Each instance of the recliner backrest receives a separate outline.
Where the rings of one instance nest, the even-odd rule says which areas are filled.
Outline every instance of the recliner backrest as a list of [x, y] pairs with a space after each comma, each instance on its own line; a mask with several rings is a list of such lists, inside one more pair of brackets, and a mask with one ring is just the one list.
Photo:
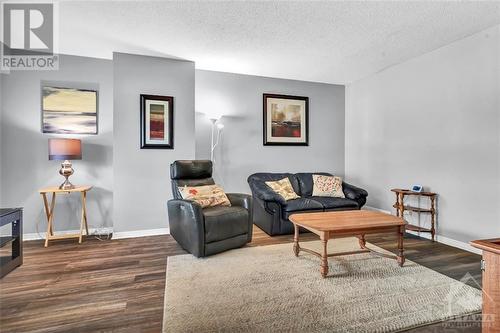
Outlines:
[[214, 185], [215, 183], [212, 177], [212, 161], [208, 160], [176, 160], [170, 166], [170, 175], [173, 195], [175, 199], [182, 199], [178, 187], [189, 186], [193, 186]]
[[329, 173], [321, 172], [315, 172], [313, 173], [296, 173], [295, 176], [297, 179], [298, 183], [300, 187], [300, 195], [304, 197], [312, 196], [313, 190], [313, 175], [318, 175], [333, 176]]

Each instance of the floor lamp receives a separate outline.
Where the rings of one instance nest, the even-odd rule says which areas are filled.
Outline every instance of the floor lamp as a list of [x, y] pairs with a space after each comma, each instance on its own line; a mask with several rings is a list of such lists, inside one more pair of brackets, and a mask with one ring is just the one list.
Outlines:
[[211, 129], [211, 153], [210, 157], [213, 164], [215, 164], [215, 158], [214, 153], [215, 149], [218, 145], [220, 140], [222, 129], [223, 131], [224, 125], [217, 119], [213, 118], [211, 119], [210, 119], [212, 124]]

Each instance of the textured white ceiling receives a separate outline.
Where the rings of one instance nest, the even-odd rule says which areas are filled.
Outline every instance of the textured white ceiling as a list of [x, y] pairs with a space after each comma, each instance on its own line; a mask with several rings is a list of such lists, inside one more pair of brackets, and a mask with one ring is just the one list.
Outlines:
[[60, 3], [60, 53], [111, 58], [114, 51], [176, 57], [195, 61], [197, 68], [265, 76], [345, 84], [367, 76], [388, 67], [425, 53], [500, 23], [500, 2], [393, 2], [288, 2], [284, 1], [250, 2], [146, 2], [142, 1], [126, 2], [69, 1]]

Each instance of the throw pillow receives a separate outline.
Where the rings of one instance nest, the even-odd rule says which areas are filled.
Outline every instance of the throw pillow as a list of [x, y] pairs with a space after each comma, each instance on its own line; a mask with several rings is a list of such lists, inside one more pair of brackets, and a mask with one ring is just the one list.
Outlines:
[[332, 197], [345, 198], [342, 187], [342, 178], [337, 176], [313, 175], [313, 196], [328, 197]]
[[289, 179], [287, 177], [277, 181], [271, 181], [265, 182], [272, 190], [281, 196], [287, 201], [294, 199], [301, 198], [295, 192]]
[[208, 207], [221, 206], [232, 206], [228, 198], [221, 187], [217, 185], [205, 185], [201, 186], [190, 187], [186, 186], [182, 187], [178, 187], [180, 193], [183, 199], [187, 200], [191, 200], [196, 202], [204, 208]]

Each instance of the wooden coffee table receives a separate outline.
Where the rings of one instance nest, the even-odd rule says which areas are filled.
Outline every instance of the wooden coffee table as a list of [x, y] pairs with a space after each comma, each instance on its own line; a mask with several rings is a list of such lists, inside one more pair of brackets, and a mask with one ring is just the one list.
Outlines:
[[[374, 211], [360, 210], [354, 210], [352, 211], [344, 211], [309, 213], [300, 213], [291, 215], [289, 219], [294, 225], [294, 241], [293, 250], [296, 256], [302, 251], [315, 255], [321, 258], [320, 272], [324, 279], [328, 273], [328, 257], [369, 252], [379, 256], [396, 259], [400, 266], [403, 266], [405, 259], [404, 255], [403, 242], [405, 227], [405, 222], [402, 218]], [[391, 255], [374, 251], [366, 247], [365, 234], [394, 233], [398, 235], [398, 255]], [[358, 238], [361, 250], [328, 254], [327, 249], [328, 240], [332, 238], [352, 237], [353, 236]], [[322, 244], [322, 254], [309, 249], [300, 247], [299, 242], [299, 227], [302, 227], [314, 233], [320, 237]]]

